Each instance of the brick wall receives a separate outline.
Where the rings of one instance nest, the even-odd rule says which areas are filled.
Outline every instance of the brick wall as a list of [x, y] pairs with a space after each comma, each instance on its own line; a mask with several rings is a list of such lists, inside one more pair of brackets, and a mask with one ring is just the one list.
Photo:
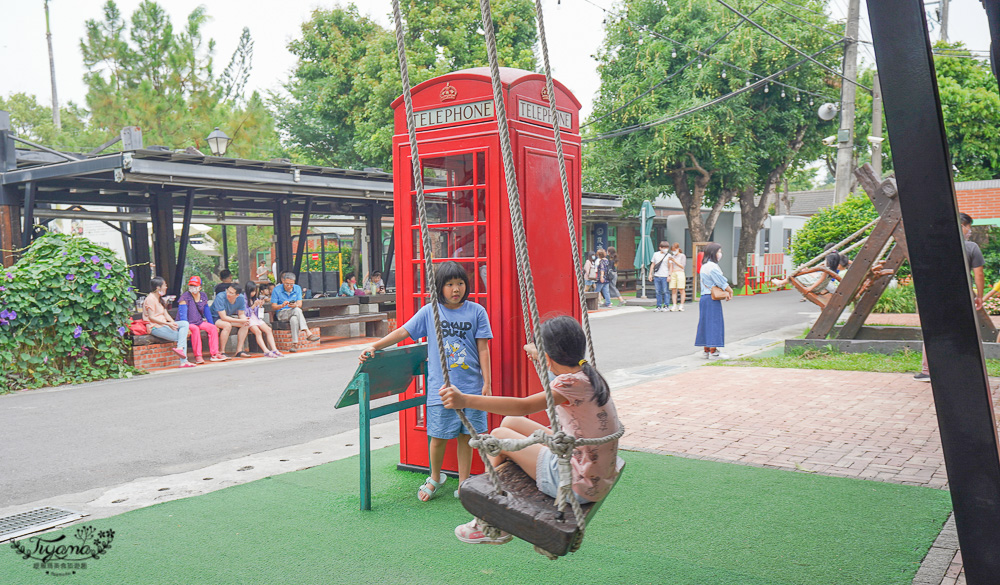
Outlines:
[[179, 366], [179, 356], [172, 349], [177, 345], [174, 343], [164, 343], [162, 344], [154, 344], [139, 346], [134, 346], [132, 351], [133, 359], [133, 365], [137, 368], [144, 370], [161, 369]]
[[960, 211], [968, 214], [975, 219], [981, 219], [1000, 218], [1000, 188], [987, 188], [981, 189], [958, 190], [956, 193]]
[[[278, 350], [283, 353], [289, 352], [293, 345], [292, 340], [291, 331], [287, 330], [274, 330], [273, 332]], [[300, 334], [297, 346], [299, 350], [310, 349], [317, 349], [320, 345], [320, 341], [307, 341], [304, 335]]]

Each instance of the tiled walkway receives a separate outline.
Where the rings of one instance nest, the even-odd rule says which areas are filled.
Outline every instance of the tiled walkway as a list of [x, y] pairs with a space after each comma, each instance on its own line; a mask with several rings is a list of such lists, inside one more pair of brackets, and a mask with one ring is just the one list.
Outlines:
[[[627, 431], [620, 444], [624, 447], [707, 459], [938, 488], [948, 487], [930, 384], [915, 381], [910, 374], [901, 374], [760, 368], [702, 367], [697, 370], [614, 391], [614, 399]], [[949, 585], [964, 583], [959, 555], [941, 583]]]

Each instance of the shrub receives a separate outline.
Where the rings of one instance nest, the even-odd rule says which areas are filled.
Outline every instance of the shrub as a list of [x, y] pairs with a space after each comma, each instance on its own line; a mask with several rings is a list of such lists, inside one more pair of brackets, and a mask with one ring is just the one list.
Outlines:
[[793, 264], [797, 266], [820, 254], [828, 243], [837, 243], [879, 216], [868, 197], [861, 195], [850, 197], [842, 203], [825, 208], [819, 211], [808, 220], [802, 228], [797, 231], [792, 245], [793, 257]]
[[4, 364], [0, 378], [0, 392], [129, 376], [137, 370], [124, 363], [132, 342], [124, 338], [135, 302], [128, 267], [110, 251], [83, 238], [57, 234], [46, 234], [35, 240], [13, 267], [0, 270], [0, 363]]
[[872, 312], [877, 313], [916, 313], [916, 299], [914, 287], [911, 285], [904, 285], [885, 289], [875, 306]]

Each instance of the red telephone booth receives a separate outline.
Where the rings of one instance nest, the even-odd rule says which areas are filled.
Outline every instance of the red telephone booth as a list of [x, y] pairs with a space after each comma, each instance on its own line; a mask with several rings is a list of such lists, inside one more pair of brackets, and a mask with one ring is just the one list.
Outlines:
[[[512, 232], [489, 69], [477, 68], [455, 72], [426, 81], [412, 89], [417, 137], [423, 172], [433, 263], [453, 260], [463, 265], [471, 277], [470, 300], [486, 307], [494, 337], [491, 343], [492, 387], [495, 395], [525, 396], [542, 390], [534, 370], [522, 349], [525, 340]], [[540, 315], [565, 314], [581, 317], [544, 76], [523, 70], [500, 68], [521, 202]], [[429, 300], [423, 269], [424, 264], [403, 97], [394, 100], [395, 125], [393, 143], [397, 292], [397, 324], [402, 325]], [[580, 226], [581, 182], [579, 102], [562, 84], [554, 82], [570, 191], [576, 226]], [[400, 418], [400, 468], [423, 469], [429, 467], [424, 408], [402, 411]], [[444, 470], [457, 471], [454, 442], [445, 455]], [[426, 390], [412, 386], [402, 398], [410, 398]], [[483, 472], [478, 455], [473, 461], [473, 473]], [[489, 415], [490, 429], [498, 425], [502, 417]]]

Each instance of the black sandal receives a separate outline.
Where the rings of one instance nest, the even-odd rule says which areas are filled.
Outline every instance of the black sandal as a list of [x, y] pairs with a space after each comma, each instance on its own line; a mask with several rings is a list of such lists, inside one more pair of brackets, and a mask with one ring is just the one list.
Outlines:
[[248, 358], [253, 357], [248, 353], [244, 351], [241, 351], [235, 354], [236, 359], [237, 358]]

